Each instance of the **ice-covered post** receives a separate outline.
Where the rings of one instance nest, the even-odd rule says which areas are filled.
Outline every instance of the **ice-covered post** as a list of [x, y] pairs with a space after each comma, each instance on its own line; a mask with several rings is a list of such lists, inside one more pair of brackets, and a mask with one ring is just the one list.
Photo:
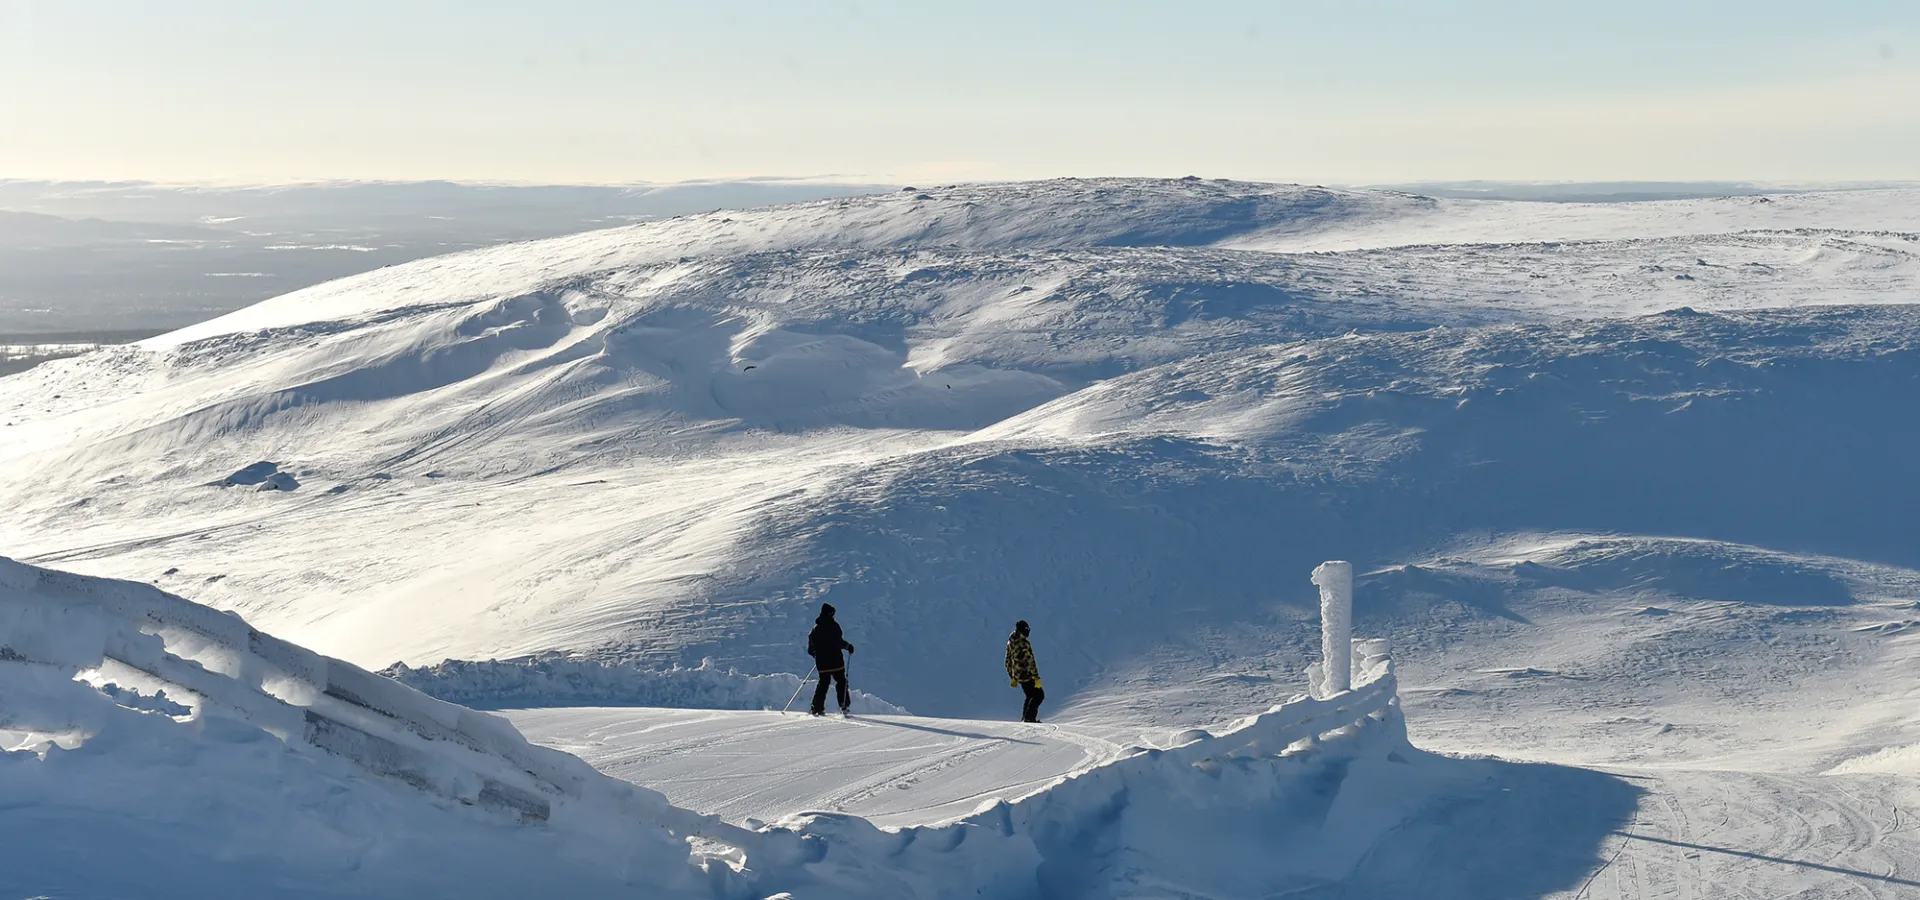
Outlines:
[[1357, 638], [1352, 641], [1355, 653], [1353, 664], [1353, 676], [1356, 683], [1370, 682], [1391, 673], [1392, 668], [1390, 639], [1382, 638], [1361, 639]]
[[1320, 591], [1322, 634], [1322, 696], [1330, 696], [1349, 690], [1351, 686], [1351, 622], [1353, 577], [1351, 563], [1344, 561], [1326, 561], [1313, 570], [1311, 579]]

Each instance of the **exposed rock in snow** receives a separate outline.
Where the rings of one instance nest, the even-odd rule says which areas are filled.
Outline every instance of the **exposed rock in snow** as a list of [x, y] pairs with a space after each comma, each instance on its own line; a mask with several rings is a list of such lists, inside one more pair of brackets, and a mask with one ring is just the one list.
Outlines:
[[278, 473], [278, 465], [272, 462], [262, 461], [246, 466], [226, 476], [220, 483], [228, 486], [241, 485], [259, 485], [267, 482], [270, 478]]

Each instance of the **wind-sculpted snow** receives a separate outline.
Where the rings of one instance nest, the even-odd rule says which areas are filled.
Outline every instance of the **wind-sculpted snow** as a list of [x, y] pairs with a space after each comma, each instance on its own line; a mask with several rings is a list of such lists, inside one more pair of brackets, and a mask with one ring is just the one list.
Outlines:
[[[660, 794], [606, 778], [572, 757], [528, 744], [506, 721], [433, 700], [397, 684], [250, 629], [244, 621], [137, 584], [79, 577], [0, 560], [0, 778], [10, 806], [0, 832], [0, 889], [65, 896], [183, 896], [290, 891], [293, 896], [392, 895], [474, 884], [491, 896], [543, 888], [598, 893], [645, 887], [660, 896], [701, 897], [727, 878], [689, 863], [683, 841], [687, 832], [728, 833], [723, 825], [669, 805]], [[102, 846], [113, 846], [116, 866], [90, 857]], [[187, 700], [186, 706], [164, 699], [168, 691]]]
[[316, 417], [343, 420], [359, 434], [360, 467], [447, 438], [514, 438], [512, 448], [468, 447], [461, 457], [579, 456], [581, 444], [618, 438], [628, 454], [688, 444], [687, 429], [707, 440], [745, 429], [796, 431], [844, 427], [962, 431], [982, 427], [1102, 378], [1202, 352], [1289, 337], [1488, 321], [1473, 310], [1355, 293], [1340, 272], [1211, 252], [1142, 249], [1003, 255], [949, 252], [773, 254], [618, 270], [562, 279], [504, 298], [482, 290], [450, 304], [411, 306], [367, 320], [323, 321], [199, 340], [159, 354], [121, 348], [91, 357], [82, 366], [45, 366], [8, 381], [0, 406], [21, 451], [102, 443], [130, 452], [165, 455], [241, 439], [253, 447], [284, 431], [304, 431]]
[[[802, 678], [791, 674], [753, 675], [716, 667], [709, 659], [697, 667], [648, 670], [552, 654], [517, 659], [480, 661], [450, 660], [429, 666], [413, 667], [398, 663], [380, 673], [438, 699], [476, 708], [591, 706], [636, 706], [695, 709], [781, 709], [796, 697]], [[852, 691], [853, 712], [864, 714], [903, 714], [907, 711], [861, 690]]]
[[[1382, 568], [1413, 564], [1474, 535], [1565, 531], [1704, 540], [1702, 555], [1578, 562], [1568, 588], [1614, 598], [1663, 585], [1692, 600], [1790, 604], [1804, 596], [1853, 616], [1837, 589], [1763, 572], [1742, 583], [1717, 555], [1731, 545], [1780, 556], [1783, 573], [1808, 553], [1906, 566], [1900, 516], [1915, 476], [1899, 452], [1912, 385], [1909, 308], [1802, 310], [1797, 306], [1913, 301], [1916, 245], [1906, 192], [1622, 205], [1485, 204], [1293, 187], [1186, 181], [1073, 181], [950, 188], [702, 216], [422, 261], [311, 289], [162, 340], [46, 364], [0, 382], [0, 546], [23, 558], [154, 582], [367, 666], [570, 651], [666, 670], [704, 659], [756, 675], [806, 671], [799, 645], [821, 599], [847, 608], [859, 687], [929, 715], [992, 709], [998, 649], [1014, 619], [1031, 619], [1055, 701], [1114, 704], [1153, 721], [1240, 710], [1271, 666], [1296, 667], [1311, 646], [1309, 592], [1294, 574], [1330, 557]], [[258, 492], [215, 484], [266, 461], [295, 489]], [[1459, 627], [1507, 619], [1461, 584]], [[1683, 306], [1702, 314], [1597, 321]]]
[[[1819, 575], [1794, 576], [1791, 555], [1817, 553], [1920, 566], [1901, 524], [1920, 489], [1920, 461], [1900, 450], [1918, 438], [1912, 421], [1880, 412], [1920, 402], [1920, 321], [1908, 307], [1703, 315], [1682, 313], [1625, 321], [1351, 336], [1198, 358], [1107, 381], [953, 444], [870, 466], [771, 507], [751, 543], [763, 553], [702, 591], [714, 603], [737, 603], [753, 596], [796, 618], [819, 599], [892, 623], [896, 634], [921, 621], [943, 639], [875, 642], [865, 658], [867, 683], [920, 712], [979, 712], [997, 662], [990, 650], [1013, 618], [1032, 619], [1052, 684], [1083, 685], [1098, 677], [1098, 660], [1139, 659], [1189, 636], [1257, 628], [1284, 645], [1304, 646], [1312, 596], [1293, 574], [1351, 547], [1370, 547], [1362, 566], [1381, 565], [1465, 533], [1566, 531], [1671, 534], [1764, 547], [1744, 561], [1713, 547], [1628, 562], [1601, 554], [1541, 553], [1539, 563], [1572, 565], [1571, 585], [1602, 593], [1658, 584], [1699, 600], [1845, 605], [1849, 592]], [[794, 626], [776, 619], [698, 652], [751, 661], [770, 637]], [[931, 681], [913, 676], [923, 667], [961, 677]], [[1806, 466], [1807, 459], [1847, 459], [1847, 465]], [[1230, 652], [1259, 652], [1226, 638]]]
[[945, 248], [977, 251], [1148, 246], [1202, 246], [1251, 231], [1310, 231], [1351, 219], [1381, 217], [1434, 202], [1409, 195], [1203, 180], [1065, 179], [1033, 183], [951, 186], [744, 211], [721, 211], [563, 238], [509, 245], [412, 263], [303, 290], [155, 340], [156, 345], [174, 344], [219, 334], [378, 314], [404, 307], [464, 302], [479, 294], [506, 296], [528, 293], [559, 278], [746, 254], [809, 250]]
[[1624, 203], [1575, 203], [1436, 199], [1397, 211], [1400, 215], [1357, 218], [1313, 231], [1252, 232], [1220, 241], [1225, 247], [1289, 252], [1310, 252], [1420, 245], [1484, 243], [1522, 243], [1551, 246], [1563, 242], [1656, 239], [1802, 229], [1840, 229], [1910, 238], [1920, 231], [1920, 189], [1900, 189], [1806, 193]]
[[[1785, 772], [1798, 780], [1764, 803], [1738, 778], [1649, 778], [1645, 795], [1611, 775], [1416, 755], [1384, 720], [1302, 751], [1210, 767], [1140, 752], [956, 825], [887, 832], [830, 814], [752, 832], [652, 801], [643, 812], [700, 838], [706, 888], [878, 895], [1269, 896], [1595, 897], [1703, 893], [1699, 854], [1727, 850], [1756, 865], [1856, 859], [1882, 886], [1899, 880], [1900, 812], [1797, 812], [1828, 772], [1897, 770], [1920, 740], [1901, 673], [1914, 665], [1920, 566], [1909, 527], [1920, 489], [1916, 444], [1920, 256], [1911, 190], [1622, 205], [1497, 204], [1230, 182], [1069, 181], [940, 189], [703, 216], [424, 260], [303, 291], [143, 345], [100, 350], [0, 380], [0, 548], [10, 556], [153, 585], [363, 666], [566, 653], [566, 664], [454, 664], [429, 680], [470, 700], [753, 703], [807, 670], [803, 639], [821, 601], [840, 607], [857, 688], [930, 715], [1008, 714], [1001, 648], [1014, 620], [1030, 620], [1053, 726], [1114, 737], [1098, 753], [1020, 744], [1007, 760], [1110, 760], [1125, 741], [1265, 709], [1294, 692], [1319, 643], [1308, 570], [1327, 558], [1356, 564], [1355, 628], [1394, 639], [1415, 740], [1425, 747], [1596, 765]], [[406, 882], [461, 845], [523, 875], [477, 874], [501, 889], [588, 894], [684, 868], [626, 821], [579, 845], [589, 864], [556, 864], [566, 840], [502, 838], [498, 809], [535, 767], [505, 765], [508, 734], [344, 663], [337, 670], [427, 731], [479, 735], [499, 756], [397, 756], [420, 785], [333, 766], [295, 744], [328, 745], [364, 762], [391, 749], [287, 711], [337, 712], [399, 748], [421, 749], [391, 722], [350, 714], [306, 676], [274, 681], [236, 618], [196, 616], [225, 641], [172, 643], [143, 658], [219, 704], [116, 673], [6, 681], [0, 705], [41, 717], [37, 756], [6, 756], [5, 795], [101, 813], [5, 820], [80, 848], [101, 834], [158, 867], [223, 834], [256, 835], [235, 853], [356, 888]], [[44, 606], [0, 625], [36, 636], [32, 653], [84, 670], [103, 634], [138, 656], [153, 639]], [[950, 809], [1051, 774], [916, 800], [912, 783], [793, 789], [788, 797], [897, 792], [885, 810]], [[1806, 894], [1867, 871], [1822, 863], [1791, 878], [1751, 879], [1756, 896]], [[1790, 810], [1806, 828], [1723, 830], [1753, 843], [1722, 846], [1712, 822]], [[205, 829], [190, 820], [208, 781], [180, 771], [234, 773]], [[831, 772], [837, 723], [790, 717]], [[684, 778], [788, 777], [749, 756]], [[941, 731], [935, 744], [1019, 738], [1004, 727]], [[384, 857], [377, 823], [419, 839]], [[94, 865], [102, 895], [139, 893]], [[43, 868], [78, 856], [15, 850]], [[775, 751], [738, 734], [715, 745]]]

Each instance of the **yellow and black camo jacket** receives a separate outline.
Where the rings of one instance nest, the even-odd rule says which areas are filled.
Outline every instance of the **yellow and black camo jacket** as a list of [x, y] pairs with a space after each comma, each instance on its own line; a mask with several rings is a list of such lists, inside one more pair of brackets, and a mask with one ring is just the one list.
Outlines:
[[1006, 666], [1010, 679], [1015, 682], [1027, 682], [1036, 681], [1040, 678], [1031, 644], [1027, 637], [1016, 632], [1009, 636], [1006, 653]]

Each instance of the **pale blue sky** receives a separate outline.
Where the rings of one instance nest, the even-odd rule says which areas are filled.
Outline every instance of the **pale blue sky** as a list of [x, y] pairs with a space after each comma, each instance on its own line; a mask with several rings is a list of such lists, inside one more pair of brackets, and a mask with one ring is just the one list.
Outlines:
[[743, 2], [232, 0], [0, 0], [0, 176], [243, 181], [327, 178], [623, 182], [771, 175], [921, 181], [1115, 174], [1180, 175], [1339, 183], [1448, 179], [1743, 179], [1809, 181], [1920, 179], [1920, 2], [1314, 2]]

